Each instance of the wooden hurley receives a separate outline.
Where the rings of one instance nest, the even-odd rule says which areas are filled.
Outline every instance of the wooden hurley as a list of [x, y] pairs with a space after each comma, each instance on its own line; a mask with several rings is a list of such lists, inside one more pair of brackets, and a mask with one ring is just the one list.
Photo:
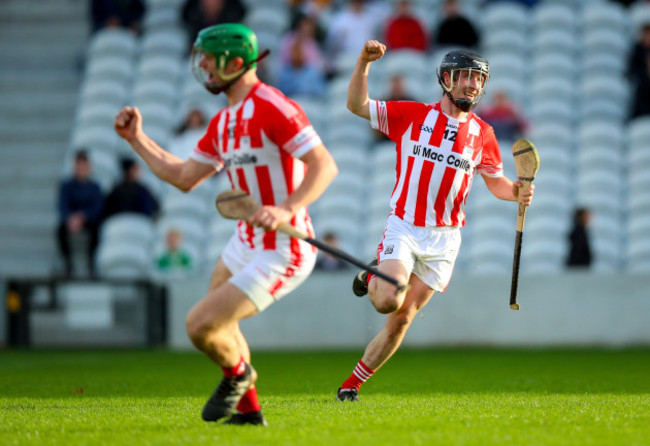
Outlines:
[[[358, 267], [370, 272], [396, 286], [398, 292], [409, 289], [407, 285], [401, 283], [394, 278], [381, 272], [376, 268], [365, 264], [359, 260], [339, 249], [318, 240], [309, 237], [305, 234], [286, 223], [284, 223], [278, 226], [277, 230], [293, 237], [306, 241], [321, 250], [355, 265]], [[219, 213], [223, 216], [229, 219], [246, 220], [252, 216], [260, 207], [258, 203], [246, 192], [241, 190], [231, 190], [220, 193], [216, 200], [216, 206]]]
[[[518, 178], [522, 183], [521, 189], [525, 189], [531, 185], [538, 171], [540, 162], [537, 150], [531, 142], [525, 139], [519, 139], [514, 143], [512, 148], [515, 165]], [[514, 254], [510, 301], [510, 308], [516, 311], [520, 309], [517, 299], [518, 278], [519, 272], [521, 249], [525, 218], [527, 207], [519, 203], [518, 208]]]

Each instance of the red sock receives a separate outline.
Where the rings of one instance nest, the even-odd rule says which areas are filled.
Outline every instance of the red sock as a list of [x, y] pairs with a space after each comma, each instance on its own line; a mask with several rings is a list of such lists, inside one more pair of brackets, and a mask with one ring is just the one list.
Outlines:
[[258, 400], [257, 391], [255, 386], [252, 386], [243, 396], [239, 402], [236, 408], [238, 412], [243, 413], [255, 412], [261, 410], [261, 407]]
[[350, 389], [354, 388], [358, 391], [361, 385], [376, 372], [367, 366], [361, 361], [359, 361], [353, 372], [347, 380], [341, 385], [341, 389]]
[[237, 365], [233, 367], [222, 367], [222, 370], [226, 378], [232, 378], [237, 377], [243, 375], [246, 369], [246, 364], [243, 357], [241, 357]]

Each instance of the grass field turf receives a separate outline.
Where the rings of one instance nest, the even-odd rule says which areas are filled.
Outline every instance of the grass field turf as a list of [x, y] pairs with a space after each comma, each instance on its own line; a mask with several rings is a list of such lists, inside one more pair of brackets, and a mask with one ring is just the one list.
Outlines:
[[348, 376], [362, 352], [294, 352], [254, 353], [254, 363], [259, 373], [259, 395], [270, 427], [223, 426], [199, 420], [202, 406], [220, 378], [220, 372], [199, 354], [161, 351], [0, 351], [0, 444], [67, 444], [146, 445], [150, 444], [309, 445], [650, 445], [650, 350], [530, 350], [440, 349], [400, 351], [362, 390], [360, 404], [336, 402], [334, 394], [341, 381]]

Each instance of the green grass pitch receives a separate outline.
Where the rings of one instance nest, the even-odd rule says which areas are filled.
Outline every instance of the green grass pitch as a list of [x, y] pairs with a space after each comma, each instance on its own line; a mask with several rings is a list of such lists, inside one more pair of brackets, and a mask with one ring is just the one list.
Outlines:
[[336, 402], [335, 390], [353, 369], [362, 352], [253, 352], [253, 362], [259, 374], [258, 389], [269, 427], [225, 426], [200, 420], [201, 407], [220, 378], [220, 371], [199, 354], [162, 351], [0, 351], [0, 445], [28, 444], [39, 445], [161, 445], [165, 444], [210, 445], [478, 445], [650, 445], [650, 349], [603, 350], [531, 350], [437, 349], [401, 351], [362, 388], [360, 404]]

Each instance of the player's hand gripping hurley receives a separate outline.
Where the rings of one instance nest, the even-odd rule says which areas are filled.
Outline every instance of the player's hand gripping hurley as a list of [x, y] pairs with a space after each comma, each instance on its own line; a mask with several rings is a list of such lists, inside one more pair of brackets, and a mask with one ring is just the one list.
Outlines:
[[[363, 269], [372, 273], [397, 287], [397, 293], [407, 289], [407, 285], [401, 283], [394, 278], [381, 272], [375, 268], [364, 263], [341, 250], [317, 240], [309, 237], [305, 234], [297, 230], [287, 223], [284, 223], [278, 226], [277, 230], [291, 236], [305, 241], [315, 246], [321, 250], [351, 263]], [[216, 206], [219, 213], [223, 216], [230, 219], [246, 220], [256, 212], [259, 207], [258, 203], [244, 191], [240, 190], [230, 190], [219, 194], [216, 200]]]
[[[517, 175], [522, 184], [520, 190], [529, 187], [533, 181], [539, 168], [539, 157], [537, 151], [532, 143], [525, 139], [519, 139], [514, 144], [512, 149]], [[527, 206], [519, 203], [518, 207], [516, 233], [514, 252], [513, 267], [510, 300], [510, 308], [519, 311], [520, 307], [517, 301], [518, 276], [519, 272], [520, 260], [524, 224]]]

